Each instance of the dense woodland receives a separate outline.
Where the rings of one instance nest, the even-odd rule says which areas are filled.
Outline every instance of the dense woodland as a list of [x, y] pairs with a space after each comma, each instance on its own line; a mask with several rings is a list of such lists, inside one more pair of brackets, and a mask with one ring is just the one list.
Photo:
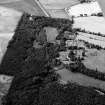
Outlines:
[[105, 105], [105, 97], [104, 95], [102, 96], [92, 88], [90, 87], [86, 87], [80, 86], [74, 83], [69, 83], [65, 85], [59, 83], [60, 77], [59, 75], [55, 73], [53, 69], [52, 62], [55, 58], [59, 56], [58, 52], [60, 48], [56, 45], [50, 43], [46, 43], [42, 48], [38, 49], [33, 47], [33, 43], [37, 38], [36, 36], [38, 35], [41, 29], [45, 26], [49, 26], [58, 28], [60, 31], [60, 33], [62, 33], [66, 30], [72, 32], [72, 21], [64, 19], [56, 19], [44, 17], [38, 17], [32, 16], [33, 20], [30, 20], [30, 15], [26, 14], [24, 14], [21, 19], [17, 27], [14, 35], [12, 39], [9, 43], [7, 51], [0, 66], [0, 73], [2, 74], [6, 74], [14, 76], [11, 86], [8, 93], [3, 97], [2, 102], [3, 105]]
[[37, 17], [33, 16], [33, 21], [29, 21], [30, 15], [26, 14], [24, 14], [21, 19], [13, 37], [11, 41], [9, 42], [7, 51], [6, 52], [3, 59], [1, 64], [0, 67], [0, 73], [3, 74], [14, 75], [20, 72], [21, 70], [21, 68], [24, 63], [28, 57], [29, 56], [28, 53], [31, 48], [32, 50], [34, 39], [35, 41], [41, 29], [46, 26], [50, 26], [55, 27], [59, 29], [60, 29], [60, 33], [62, 33], [66, 30], [72, 31], [71, 26], [72, 28], [72, 21], [71, 21], [64, 19], [54, 19], [43, 17]]

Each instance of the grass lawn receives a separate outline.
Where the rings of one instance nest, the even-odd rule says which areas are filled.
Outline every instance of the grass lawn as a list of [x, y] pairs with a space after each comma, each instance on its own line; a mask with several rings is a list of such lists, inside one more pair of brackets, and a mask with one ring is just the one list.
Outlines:
[[94, 87], [101, 89], [105, 91], [105, 81], [98, 80], [91, 77], [89, 77], [85, 75], [78, 73], [74, 73], [70, 71], [67, 70], [67, 69], [64, 69], [57, 71], [58, 75], [59, 73], [61, 77], [61, 81], [62, 81], [66, 83], [68, 81], [72, 82], [73, 83], [77, 83], [83, 86], [87, 86]]
[[100, 17], [93, 16], [89, 17], [85, 17], [75, 18], [74, 21], [75, 19], [74, 27], [77, 28], [81, 28], [87, 30], [87, 31], [96, 32], [96, 33], [101, 32], [103, 34], [105, 34], [105, 21], [104, 17]]
[[95, 49], [89, 49], [86, 51], [89, 51], [85, 54], [88, 56], [84, 58], [86, 59], [82, 62], [84, 63], [86, 67], [91, 69], [96, 70], [97, 67], [97, 70], [101, 71], [99, 72], [104, 72], [105, 74], [105, 50], [99, 50], [99, 51]]

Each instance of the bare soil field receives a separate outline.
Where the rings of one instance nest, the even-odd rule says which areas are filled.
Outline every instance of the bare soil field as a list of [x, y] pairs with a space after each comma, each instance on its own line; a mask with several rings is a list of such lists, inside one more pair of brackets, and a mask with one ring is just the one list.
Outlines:
[[[18, 23], [18, 21], [19, 21], [22, 14], [21, 12], [17, 12], [17, 11], [6, 8], [0, 6], [0, 33], [7, 33], [14, 32], [15, 29]], [[1, 36], [1, 35], [0, 34], [0, 36]]]
[[15, 2], [12, 0], [13, 1], [9, 0], [11, 1], [8, 0], [4, 2], [0, 2], [0, 5], [6, 7], [11, 8], [17, 10], [21, 12], [25, 12], [30, 14], [30, 13], [34, 15], [41, 16], [45, 16], [45, 15], [42, 10], [41, 10], [37, 4], [34, 0], [16, 0]]

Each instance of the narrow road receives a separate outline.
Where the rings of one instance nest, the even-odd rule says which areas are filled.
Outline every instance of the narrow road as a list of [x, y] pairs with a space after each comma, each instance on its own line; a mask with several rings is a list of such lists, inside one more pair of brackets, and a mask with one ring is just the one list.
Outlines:
[[50, 15], [47, 11], [43, 6], [39, 0], [35, 0], [35, 1], [37, 4], [41, 9], [47, 17], [50, 17]]

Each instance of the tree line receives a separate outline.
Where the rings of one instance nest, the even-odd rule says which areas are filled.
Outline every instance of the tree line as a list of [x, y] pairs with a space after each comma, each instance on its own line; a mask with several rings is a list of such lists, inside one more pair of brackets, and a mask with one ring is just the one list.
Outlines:
[[96, 79], [98, 79], [104, 81], [105, 81], [105, 73], [103, 73], [99, 71], [98, 70], [98, 69], [95, 70], [87, 68], [82, 62], [83, 59], [84, 61], [84, 58], [76, 57], [75, 58], [75, 53], [74, 55], [73, 51], [71, 51], [68, 56], [70, 59], [70, 60], [74, 62], [75, 63], [66, 64], [65, 67], [69, 70], [73, 72], [83, 73], [82, 74], [95, 78]]

